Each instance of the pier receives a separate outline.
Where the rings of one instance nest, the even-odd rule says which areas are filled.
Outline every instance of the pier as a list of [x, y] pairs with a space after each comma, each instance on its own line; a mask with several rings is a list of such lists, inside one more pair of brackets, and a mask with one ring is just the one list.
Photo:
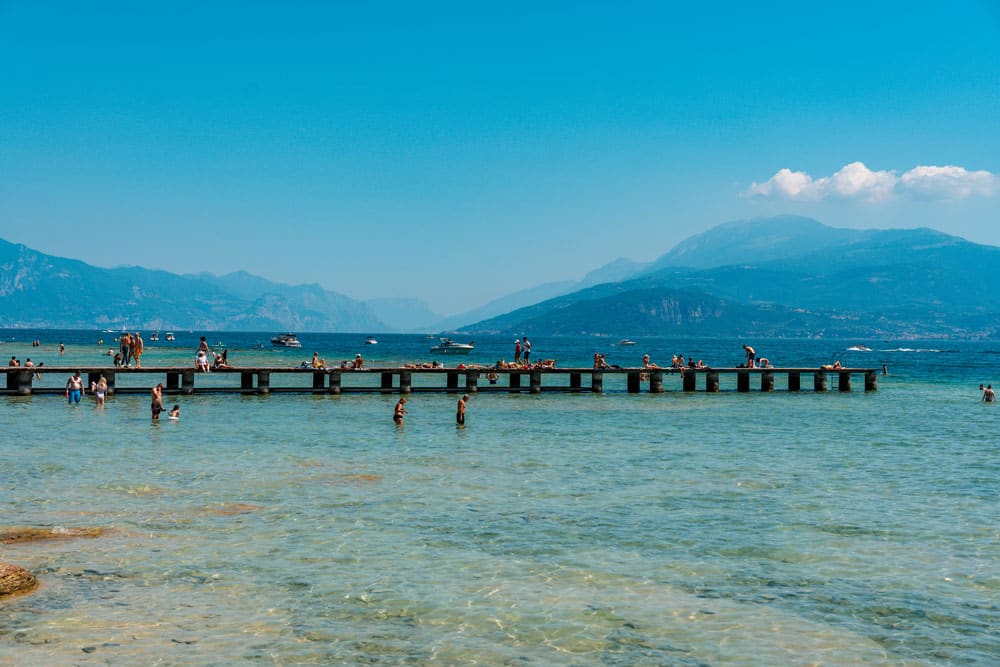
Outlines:
[[[853, 391], [853, 376], [862, 376], [864, 392], [878, 391], [878, 371], [870, 368], [622, 368], [444, 368], [376, 367], [357, 370], [340, 368], [320, 369], [297, 367], [243, 367], [215, 369], [207, 373], [188, 367], [136, 367], [7, 367], [5, 385], [0, 388], [0, 396], [64, 395], [66, 380], [78, 370], [87, 389], [103, 375], [107, 382], [109, 395], [120, 393], [145, 393], [158, 383], [164, 383], [164, 395], [189, 395], [209, 393], [235, 393], [251, 395], [267, 395], [273, 393], [304, 393], [337, 395], [347, 393], [409, 394], [418, 392], [473, 393], [487, 392], [540, 394], [547, 393], [603, 393], [607, 390], [634, 393], [704, 392], [715, 393], [722, 391], [748, 392]], [[34, 378], [38, 372], [44, 374], [42, 383]]]

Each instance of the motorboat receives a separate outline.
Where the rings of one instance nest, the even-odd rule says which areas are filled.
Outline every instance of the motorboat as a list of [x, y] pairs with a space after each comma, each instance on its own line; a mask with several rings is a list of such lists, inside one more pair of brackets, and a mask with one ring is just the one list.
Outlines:
[[165, 335], [165, 341], [175, 341], [175, 337], [173, 332], [167, 332]]
[[291, 333], [282, 333], [271, 338], [270, 340], [271, 344], [278, 347], [301, 348], [302, 346], [301, 342], [297, 339], [296, 335]]
[[637, 344], [636, 342], [626, 338], [621, 340], [617, 342], [619, 346], [633, 346]]
[[863, 352], [871, 352], [872, 349], [864, 345], [855, 345], [847, 348], [848, 351]]
[[159, 334], [158, 332], [154, 332], [150, 334], [149, 340], [154, 342], [159, 341]]
[[460, 343], [448, 338], [441, 337], [439, 344], [429, 349], [431, 353], [453, 354], [467, 354], [474, 349], [474, 345], [472, 341], [468, 343]]
[[373, 345], [378, 344], [378, 340], [373, 337], [369, 337], [364, 341], [366, 345]]

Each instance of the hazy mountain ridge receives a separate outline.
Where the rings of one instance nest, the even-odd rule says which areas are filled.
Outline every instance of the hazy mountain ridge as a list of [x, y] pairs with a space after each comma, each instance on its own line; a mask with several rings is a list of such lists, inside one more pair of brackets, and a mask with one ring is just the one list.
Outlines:
[[344, 331], [380, 331], [386, 328], [366, 304], [314, 285], [294, 286], [277, 284], [242, 272], [220, 277], [207, 275], [181, 275], [138, 267], [97, 268], [77, 260], [55, 257], [0, 240], [0, 327], [85, 327], [152, 329]]
[[686, 240], [626, 281], [588, 288], [462, 328], [470, 332], [596, 333], [627, 336], [684, 334], [729, 335], [889, 337], [995, 337], [1000, 334], [1000, 294], [993, 288], [987, 267], [1000, 265], [1000, 248], [975, 244], [931, 229], [895, 230], [852, 230], [831, 228], [809, 218], [785, 217], [729, 222]]

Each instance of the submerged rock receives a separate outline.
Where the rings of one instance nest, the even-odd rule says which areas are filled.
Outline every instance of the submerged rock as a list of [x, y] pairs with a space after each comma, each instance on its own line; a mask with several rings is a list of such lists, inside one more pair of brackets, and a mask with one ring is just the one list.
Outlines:
[[100, 527], [75, 527], [67, 528], [63, 527], [45, 528], [22, 527], [0, 530], [0, 544], [8, 544], [74, 538], [95, 538], [107, 534], [107, 529]]
[[38, 586], [38, 582], [36, 578], [33, 574], [21, 567], [7, 563], [0, 562], [0, 596], [4, 596], [30, 592]]

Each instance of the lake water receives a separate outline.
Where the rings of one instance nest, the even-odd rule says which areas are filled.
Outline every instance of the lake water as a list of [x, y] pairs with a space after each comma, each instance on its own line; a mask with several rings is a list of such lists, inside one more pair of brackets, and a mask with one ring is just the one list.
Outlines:
[[[147, 396], [118, 395], [100, 410], [89, 399], [71, 408], [58, 396], [0, 397], [0, 528], [101, 528], [101, 537], [0, 545], [0, 559], [36, 572], [42, 586], [33, 594], [0, 601], [0, 665], [408, 664], [559, 665], [997, 664], [1000, 660], [1000, 409], [980, 402], [979, 382], [1000, 384], [1000, 343], [826, 341], [753, 341], [759, 352], [781, 366], [814, 367], [838, 358], [853, 366], [889, 368], [876, 393], [785, 393], [757, 393], [684, 394], [668, 381], [667, 393], [630, 395], [615, 387], [601, 395], [477, 395], [470, 400], [467, 428], [454, 427], [455, 394], [414, 394], [403, 429], [392, 423], [393, 395], [210, 395], [166, 399], [181, 404], [181, 420], [150, 423]], [[205, 334], [228, 349], [232, 363], [296, 364], [317, 352], [331, 362], [363, 353], [373, 364], [431, 360], [425, 336], [383, 335], [376, 346], [364, 346], [364, 335], [301, 335], [302, 351], [254, 349], [266, 334]], [[662, 364], [676, 351], [725, 367], [742, 361], [741, 341], [652, 339], [624, 349], [611, 340], [583, 337], [534, 341], [534, 358], [557, 358], [561, 366], [588, 365], [594, 350], [605, 351], [611, 364], [636, 365], [645, 351]], [[113, 333], [0, 331], [0, 352], [56, 366], [101, 363]], [[176, 343], [147, 343], [144, 366], [191, 362], [198, 335], [178, 332]], [[483, 337], [468, 362], [513, 357], [513, 338]], [[62, 386], [66, 377], [46, 375], [41, 386]], [[874, 352], [846, 352], [856, 342], [867, 343]]]

